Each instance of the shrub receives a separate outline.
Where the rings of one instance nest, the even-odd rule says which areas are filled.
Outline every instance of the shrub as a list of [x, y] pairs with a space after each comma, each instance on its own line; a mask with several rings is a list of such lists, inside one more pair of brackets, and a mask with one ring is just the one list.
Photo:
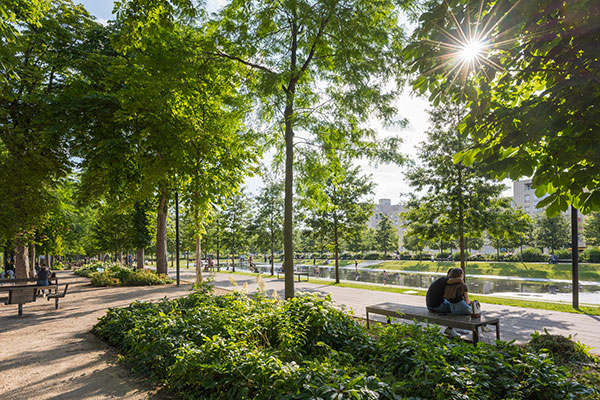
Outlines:
[[148, 270], [132, 270], [117, 264], [104, 263], [98, 262], [83, 267], [73, 272], [78, 275], [90, 278], [92, 286], [136, 286], [155, 285], [168, 284], [174, 282], [165, 275], [157, 275], [154, 271]]
[[121, 282], [119, 279], [112, 277], [107, 273], [103, 272], [93, 272], [90, 274], [91, 284], [94, 286], [99, 286], [103, 287], [108, 286], [119, 286]]
[[589, 247], [591, 248], [586, 248], [583, 252], [581, 256], [581, 260], [586, 262], [593, 263], [600, 263], [600, 248], [596, 247]]
[[473, 254], [469, 255], [468, 260], [471, 261], [485, 261], [486, 259], [485, 255], [478, 253], [477, 254]]
[[367, 260], [381, 260], [383, 255], [377, 252], [372, 252], [364, 255], [364, 259]]
[[580, 362], [587, 363], [596, 361], [594, 357], [590, 355], [585, 345], [571, 340], [571, 336], [566, 337], [558, 335], [550, 335], [547, 330], [542, 334], [535, 332], [526, 346], [531, 352], [540, 353], [548, 352], [556, 363], [561, 365]]
[[[460, 261], [460, 251], [456, 251], [458, 252], [454, 252], [452, 255], [454, 261]], [[470, 253], [466, 251], [464, 252], [465, 256], [465, 259], [467, 259], [467, 261], [470, 254]]]
[[329, 297], [322, 298], [314, 294], [300, 294], [286, 301], [275, 301], [259, 293], [253, 301], [241, 293], [213, 296], [209, 287], [202, 285], [187, 297], [153, 303], [136, 302], [125, 308], [109, 310], [93, 329], [93, 333], [119, 349], [125, 361], [137, 371], [149, 374], [183, 398], [243, 398], [247, 399], [336, 398], [377, 399], [415, 398], [496, 399], [559, 399], [598, 394], [596, 389], [581, 384], [569, 374], [566, 368], [558, 366], [544, 354], [536, 354], [502, 341], [496, 346], [481, 343], [477, 346], [440, 336], [438, 329], [406, 324], [394, 324], [367, 330], [352, 317], [335, 306]]
[[555, 251], [555, 255], [560, 259], [566, 259], [570, 260], [571, 258], [571, 252], [568, 250], [564, 250], [564, 249], [562, 250], [557, 250]]
[[[522, 257], [523, 261], [532, 262], [543, 262], [547, 261], [547, 256], [542, 253], [538, 248], [527, 248], [522, 251]], [[519, 255], [519, 260], [520, 258], [520, 253]]]
[[51, 269], [54, 270], [64, 270], [64, 266], [60, 262], [56, 262], [52, 264]]

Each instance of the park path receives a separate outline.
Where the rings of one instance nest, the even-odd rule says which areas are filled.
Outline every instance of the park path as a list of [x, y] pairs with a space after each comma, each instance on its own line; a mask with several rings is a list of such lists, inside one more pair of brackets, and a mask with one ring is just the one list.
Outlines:
[[190, 285], [104, 288], [91, 287], [87, 278], [83, 278], [66, 271], [58, 271], [59, 284], [69, 283], [69, 290], [65, 298], [60, 300], [60, 308], [56, 311], [53, 302], [39, 297], [36, 302], [23, 305], [23, 316], [17, 316], [17, 307], [13, 305], [0, 305], [0, 400], [75, 399], [164, 399], [170, 397], [148, 383], [130, 373], [127, 368], [116, 362], [117, 357], [113, 350], [90, 333], [93, 326], [109, 307], [123, 307], [136, 300], [156, 300], [166, 297], [177, 297], [189, 294]]
[[[482, 304], [483, 312], [487, 315], [501, 318], [501, 339], [506, 340], [514, 340], [518, 343], [527, 342], [534, 331], [543, 332], [546, 328], [550, 334], [572, 335], [574, 340], [579, 341], [592, 348], [593, 353], [600, 354], [600, 316], [560, 312], [491, 304]], [[393, 302], [410, 305], [424, 306], [425, 298], [421, 296], [376, 291], [335, 286], [331, 284], [319, 284], [302, 281], [295, 281], [295, 291], [317, 292], [323, 294], [330, 294], [335, 302], [352, 308], [356, 316], [364, 318], [366, 306], [384, 302]], [[236, 288], [230, 281], [230, 277], [234, 278], [239, 287], [247, 284], [249, 293], [256, 292], [258, 288], [256, 277], [226, 273], [216, 273], [214, 279], [216, 287], [227, 289]], [[271, 279], [267, 277], [263, 280], [268, 293], [275, 289], [283, 299], [283, 279]], [[495, 340], [495, 332], [484, 333], [483, 341]], [[185, 270], [183, 277], [188, 278], [194, 275]]]

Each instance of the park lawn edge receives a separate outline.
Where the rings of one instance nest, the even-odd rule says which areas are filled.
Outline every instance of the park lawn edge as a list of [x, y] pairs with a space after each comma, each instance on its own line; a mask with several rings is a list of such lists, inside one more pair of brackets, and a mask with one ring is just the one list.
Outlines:
[[[571, 304], [565, 303], [548, 302], [525, 300], [479, 295], [472, 295], [473, 299], [477, 300], [483, 303], [511, 306], [534, 309], [581, 314], [596, 315], [600, 316], [600, 307], [592, 306], [580, 306], [579, 309], [574, 309]], [[426, 290], [422, 289], [394, 287], [393, 286], [373, 285], [345, 282], [341, 282], [337, 284], [329, 280], [319, 279], [311, 279], [310, 282], [342, 287], [361, 289], [375, 291], [397, 293], [409, 295], [422, 296], [426, 296]], [[257, 273], [245, 272], [220, 271], [235, 274], [250, 276], [257, 276]], [[271, 276], [268, 274], [260, 274], [263, 279], [277, 279], [277, 275]]]

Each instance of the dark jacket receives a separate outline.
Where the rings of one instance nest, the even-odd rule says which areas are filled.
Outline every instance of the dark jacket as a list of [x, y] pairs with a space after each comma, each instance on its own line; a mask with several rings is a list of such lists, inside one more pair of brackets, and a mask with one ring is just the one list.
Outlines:
[[435, 308], [439, 306], [443, 303], [444, 296], [444, 292], [448, 279], [446, 276], [439, 278], [432, 283], [428, 289], [426, 296], [426, 304], [428, 308]]

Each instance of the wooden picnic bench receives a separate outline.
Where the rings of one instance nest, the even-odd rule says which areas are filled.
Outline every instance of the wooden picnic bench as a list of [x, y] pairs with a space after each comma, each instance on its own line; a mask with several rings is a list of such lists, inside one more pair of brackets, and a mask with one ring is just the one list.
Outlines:
[[32, 283], [37, 283], [37, 278], [0, 279], [0, 292], [8, 292], [8, 297], [4, 304], [7, 305], [18, 304], [18, 315], [22, 317], [23, 304], [36, 301], [39, 290], [48, 290], [50, 295], [52, 295], [52, 290], [54, 290], [55, 295], [58, 294], [58, 278], [48, 278], [49, 286], [38, 286]]
[[[300, 283], [301, 279], [300, 277], [304, 275], [307, 279], [308, 282], [309, 280], [309, 272], [307, 271], [304, 272], [294, 271], [293, 274], [298, 277], [298, 280]], [[284, 274], [284, 272], [282, 271], [278, 271], [277, 274], [277, 278], [279, 279], [280, 274]]]
[[496, 329], [496, 339], [500, 341], [500, 335], [499, 318], [491, 318], [483, 315], [478, 318], [474, 318], [469, 315], [443, 314], [430, 312], [424, 307], [398, 304], [398, 303], [387, 302], [366, 307], [366, 311], [367, 327], [369, 327], [369, 314], [375, 314], [387, 316], [388, 323], [390, 323], [392, 318], [407, 319], [449, 327], [468, 330], [472, 332], [473, 344], [477, 344], [479, 340], [479, 329], [488, 325], [495, 325]]

